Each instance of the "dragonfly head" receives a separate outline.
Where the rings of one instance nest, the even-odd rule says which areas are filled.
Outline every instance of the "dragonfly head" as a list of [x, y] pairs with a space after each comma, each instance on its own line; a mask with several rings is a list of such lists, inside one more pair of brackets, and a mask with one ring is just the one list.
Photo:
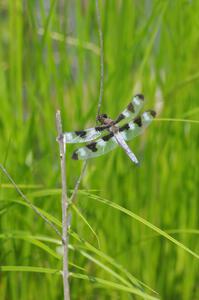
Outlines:
[[98, 121], [102, 124], [104, 124], [106, 119], [108, 118], [107, 114], [101, 114], [97, 116], [97, 121]]

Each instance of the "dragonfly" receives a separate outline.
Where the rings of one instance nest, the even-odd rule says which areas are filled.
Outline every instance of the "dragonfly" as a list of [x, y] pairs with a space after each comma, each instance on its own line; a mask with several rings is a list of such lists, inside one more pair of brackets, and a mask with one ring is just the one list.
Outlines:
[[97, 116], [97, 120], [99, 123], [99, 125], [94, 127], [78, 131], [71, 132], [67, 132], [63, 133], [63, 139], [64, 143], [89, 143], [84, 146], [74, 151], [72, 155], [72, 159], [77, 160], [85, 160], [103, 155], [111, 151], [119, 145], [126, 153], [133, 163], [138, 164], [139, 162], [136, 156], [131, 150], [126, 142], [132, 139], [141, 134], [144, 130], [152, 121], [156, 117], [156, 112], [153, 110], [149, 110], [140, 115], [138, 115], [145, 102], [143, 94], [136, 94], [126, 108], [120, 113], [118, 117], [114, 120], [108, 117], [107, 114], [101, 114]]

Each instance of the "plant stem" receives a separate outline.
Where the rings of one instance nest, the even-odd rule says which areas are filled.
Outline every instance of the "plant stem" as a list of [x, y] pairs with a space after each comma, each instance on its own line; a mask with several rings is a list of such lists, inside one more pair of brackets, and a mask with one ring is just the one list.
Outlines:
[[68, 269], [68, 243], [67, 226], [68, 228], [67, 219], [67, 211], [68, 205], [67, 192], [66, 171], [65, 147], [65, 145], [63, 139], [62, 127], [61, 116], [60, 111], [56, 111], [56, 123], [58, 135], [58, 139], [60, 152], [61, 174], [62, 180], [62, 196], [61, 200], [62, 204], [62, 234], [63, 256], [63, 280], [64, 296], [64, 300], [70, 300], [69, 285], [68, 278], [69, 274]]
[[104, 88], [104, 57], [103, 42], [103, 38], [101, 22], [101, 17], [100, 13], [99, 4], [98, 0], [96, 0], [96, 11], [98, 27], [99, 38], [100, 46], [100, 89], [98, 105], [97, 112], [97, 117], [100, 113], [100, 112], [102, 101], [103, 94]]
[[[100, 47], [100, 89], [98, 102], [96, 118], [97, 121], [97, 118], [100, 113], [102, 102], [103, 95], [104, 89], [104, 57], [103, 42], [103, 38], [101, 22], [101, 17], [100, 13], [99, 4], [98, 0], [96, 0], [96, 12], [98, 28], [99, 39]], [[73, 193], [70, 199], [70, 203], [74, 203], [76, 200], [77, 195], [78, 191], [81, 181], [84, 176], [85, 171], [87, 166], [87, 160], [85, 160], [83, 164], [83, 165], [79, 178], [77, 179]]]

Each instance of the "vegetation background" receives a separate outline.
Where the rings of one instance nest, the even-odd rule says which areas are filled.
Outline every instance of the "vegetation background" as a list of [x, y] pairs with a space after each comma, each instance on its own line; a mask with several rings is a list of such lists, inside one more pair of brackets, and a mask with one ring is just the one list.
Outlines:
[[[144, 0], [124, 1], [108, 0], [100, 2], [100, 8], [104, 45], [104, 92], [101, 112], [106, 112], [114, 119], [128, 103], [134, 93], [143, 93], [147, 101], [144, 109], [153, 108], [158, 112], [158, 117], [144, 134], [129, 144], [141, 162], [141, 166], [137, 169], [120, 148], [100, 158], [89, 161], [76, 204], [72, 211], [69, 260], [71, 299], [134, 299], [199, 300], [198, 240], [199, 132], [199, 57], [198, 53], [199, 37], [199, 0], [181, 0]], [[50, 1], [40, 0], [22, 1], [2, 0], [0, 4], [0, 152], [0, 161], [34, 205], [40, 208], [43, 213], [60, 228], [61, 218], [60, 191], [60, 166], [58, 148], [56, 141], [55, 115], [57, 108], [61, 109], [64, 129], [70, 131], [86, 128], [95, 124], [99, 93], [100, 71], [100, 53], [95, 1], [87, 0]], [[0, 299], [6, 300], [63, 299], [62, 279], [58, 271], [62, 268], [59, 237], [21, 198], [5, 176], [1, 173], [0, 208], [1, 219], [0, 246], [1, 273], [0, 282]], [[82, 162], [71, 160], [72, 151], [78, 146], [68, 145], [67, 150], [67, 181], [70, 194], [81, 171]], [[159, 294], [154, 293], [137, 282], [135, 278], [143, 282]]]

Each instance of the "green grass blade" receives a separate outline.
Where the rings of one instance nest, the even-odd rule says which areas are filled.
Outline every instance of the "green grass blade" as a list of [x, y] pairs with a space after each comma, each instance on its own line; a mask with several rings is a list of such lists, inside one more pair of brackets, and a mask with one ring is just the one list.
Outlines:
[[89, 194], [87, 194], [89, 198], [93, 199], [105, 204], [118, 210], [122, 212], [136, 220], [153, 230], [155, 231], [162, 236], [169, 240], [173, 243], [187, 252], [196, 258], [199, 259], [199, 255], [187, 247], [183, 244], [172, 237], [164, 231], [159, 228], [143, 218], [138, 215], [119, 205], [115, 203], [97, 196]]
[[98, 284], [106, 288], [113, 288], [122, 291], [128, 292], [139, 296], [145, 299], [150, 300], [158, 300], [159, 298], [152, 296], [149, 295], [136, 289], [132, 287], [127, 287], [117, 283], [99, 278], [98, 277], [90, 276], [82, 274], [72, 273], [72, 272], [68, 275], [74, 278], [86, 280], [96, 285], [97, 284]]

